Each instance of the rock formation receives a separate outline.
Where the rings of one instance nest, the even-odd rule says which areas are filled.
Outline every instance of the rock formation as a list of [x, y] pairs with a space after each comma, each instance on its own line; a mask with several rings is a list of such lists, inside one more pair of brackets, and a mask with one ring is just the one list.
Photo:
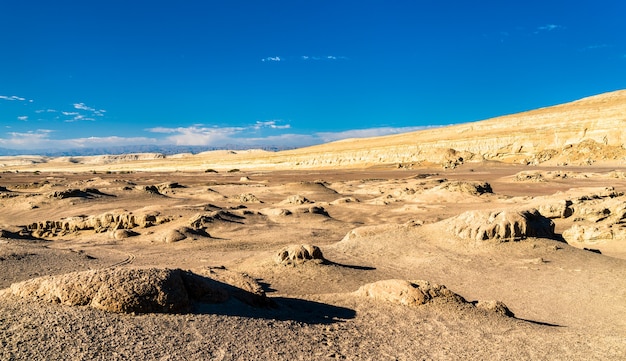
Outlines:
[[119, 230], [123, 229], [128, 230], [138, 227], [144, 228], [164, 223], [170, 221], [169, 217], [163, 217], [157, 212], [141, 213], [135, 214], [131, 212], [119, 211], [115, 212], [108, 212], [94, 216], [83, 216], [71, 217], [56, 221], [46, 221], [34, 223], [24, 227], [31, 231], [34, 237], [41, 238], [59, 236], [80, 231], [91, 230], [97, 233]]
[[290, 265], [297, 265], [309, 261], [323, 262], [324, 258], [320, 248], [316, 246], [307, 244], [303, 244], [301, 245], [291, 245], [284, 248], [277, 252], [275, 256], [275, 261], [277, 264]]
[[[110, 312], [135, 313], [179, 313], [189, 311], [194, 302], [209, 303], [222, 303], [233, 297], [252, 306], [265, 306], [271, 304], [259, 284], [253, 285], [254, 281], [244, 276], [230, 277], [247, 288], [242, 289], [221, 281], [219, 276], [212, 277], [210, 271], [202, 275], [179, 269], [152, 269], [114, 268], [71, 273], [57, 276], [47, 276], [33, 279], [11, 285], [10, 292], [15, 295], [26, 299], [49, 302], [72, 306], [87, 306]], [[220, 276], [223, 280], [229, 277]]]
[[452, 233], [461, 238], [470, 239], [479, 241], [492, 239], [501, 240], [518, 240], [530, 237], [554, 238], [554, 222], [540, 214], [536, 209], [528, 209], [530, 210], [516, 211], [507, 210], [499, 211], [469, 211], [444, 222], [448, 223], [448, 228]]
[[443, 285], [433, 284], [427, 281], [419, 280], [412, 281], [397, 279], [390, 279], [367, 284], [360, 287], [355, 293], [356, 295], [369, 298], [380, 301], [393, 303], [411, 307], [417, 307], [426, 304], [435, 300], [454, 303], [472, 305], [478, 308], [497, 313], [504, 316], [515, 317], [505, 304], [499, 301], [478, 301], [474, 303], [466, 301], [463, 297], [451, 291]]

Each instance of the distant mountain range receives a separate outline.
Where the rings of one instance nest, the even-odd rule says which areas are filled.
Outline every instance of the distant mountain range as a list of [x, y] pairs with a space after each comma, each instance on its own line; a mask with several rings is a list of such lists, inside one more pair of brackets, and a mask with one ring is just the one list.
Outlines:
[[154, 145], [142, 145], [80, 148], [65, 150], [20, 150], [0, 148], [0, 156], [38, 155], [52, 157], [75, 156], [117, 155], [120, 154], [143, 153], [160, 153], [166, 155], [189, 153], [195, 154], [215, 150], [235, 150], [258, 149], [275, 152], [284, 150], [295, 149], [292, 147], [268, 146], [243, 146], [234, 144], [218, 147], [200, 146]]

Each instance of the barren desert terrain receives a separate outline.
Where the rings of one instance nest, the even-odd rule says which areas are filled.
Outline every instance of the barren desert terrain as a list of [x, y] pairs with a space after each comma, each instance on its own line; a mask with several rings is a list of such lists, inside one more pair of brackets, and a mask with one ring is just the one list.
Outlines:
[[3, 157], [0, 165], [0, 359], [90, 360], [97, 359], [196, 360], [272, 359], [277, 360], [399, 360], [502, 359], [621, 360], [626, 358], [626, 133], [626, 92], [622, 91], [554, 107], [486, 121], [383, 138], [344, 141], [280, 153], [225, 151], [167, 157], [153, 154], [72, 158]]

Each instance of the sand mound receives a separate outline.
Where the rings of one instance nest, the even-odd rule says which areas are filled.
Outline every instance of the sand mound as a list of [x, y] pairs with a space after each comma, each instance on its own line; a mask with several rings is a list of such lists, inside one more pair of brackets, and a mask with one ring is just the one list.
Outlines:
[[305, 192], [317, 193], [326, 194], [334, 194], [334, 195], [338, 194], [336, 191], [330, 188], [322, 181], [308, 182], [300, 182], [288, 183], [284, 185], [282, 189], [296, 193]]
[[422, 280], [414, 281], [393, 279], [389, 280], [384, 280], [364, 285], [359, 288], [356, 292], [357, 295], [387, 302], [397, 303], [406, 306], [410, 306], [414, 307], [425, 304], [435, 298], [443, 298], [454, 302], [465, 303], [465, 299], [449, 290], [444, 286], [430, 283]]
[[324, 207], [318, 206], [308, 206], [304, 205], [306, 206], [302, 206], [291, 209], [291, 211], [295, 214], [308, 214], [321, 215], [326, 217], [330, 217], [330, 216]]
[[49, 194], [48, 193], [48, 198], [64, 199], [69, 198], [85, 198], [89, 199], [103, 196], [107, 196], [107, 195], [94, 188], [87, 188], [85, 189], [68, 189], [60, 191], [55, 191]]
[[139, 233], [126, 229], [118, 229], [110, 232], [110, 237], [113, 239], [117, 240], [121, 240], [139, 235]]
[[537, 171], [522, 171], [514, 175], [513, 181], [520, 182], [546, 182], [552, 180], [565, 179], [571, 177], [566, 173], [558, 171], [556, 172], [549, 171], [545, 172]]
[[457, 181], [447, 181], [438, 186], [434, 187], [430, 192], [437, 192], [444, 191], [467, 194], [474, 195], [478, 196], [487, 193], [493, 193], [492, 187], [488, 182]]
[[279, 203], [281, 205], [291, 204], [298, 205], [313, 203], [312, 201], [301, 195], [294, 195], [292, 196], [291, 196]]
[[536, 209], [528, 209], [530, 210], [516, 211], [508, 210], [491, 212], [487, 211], [469, 211], [443, 222], [448, 222], [448, 230], [460, 238], [479, 240], [478, 241], [491, 239], [506, 240], [517, 240], [529, 237], [554, 238], [554, 222], [540, 214]]
[[174, 182], [163, 182], [165, 183], [158, 184], [155, 186], [159, 193], [164, 194], [173, 192], [174, 189], [185, 188], [185, 186], [178, 184], [180, 183]]
[[181, 241], [187, 239], [191, 239], [195, 240], [199, 238], [210, 238], [210, 234], [206, 232], [203, 228], [199, 229], [187, 227], [180, 227], [175, 229], [171, 229], [161, 234], [160, 239], [162, 242], [169, 243], [173, 243]]
[[137, 186], [137, 189], [151, 195], [158, 196], [163, 196], [158, 187], [154, 185], [149, 185], [145, 186]]
[[220, 210], [194, 215], [189, 221], [189, 225], [194, 228], [197, 229], [205, 228], [210, 224], [221, 222], [224, 223], [235, 223], [242, 224], [245, 217], [238, 215], [228, 211]]
[[324, 258], [320, 248], [316, 246], [307, 244], [300, 245], [291, 245], [284, 248], [277, 252], [274, 259], [277, 264], [290, 265], [295, 265], [310, 261], [323, 262]]
[[351, 203], [359, 203], [360, 201], [360, 200], [354, 197], [343, 197], [330, 202], [331, 205], [337, 205]]
[[130, 313], [177, 313], [189, 311], [193, 302], [220, 303], [227, 301], [232, 296], [245, 294], [251, 300], [255, 300], [251, 304], [268, 304], [261, 300], [266, 297], [260, 287], [249, 287], [254, 293], [205, 276], [178, 269], [135, 269], [120, 268], [112, 269], [93, 270], [38, 278], [10, 285], [10, 293], [23, 298], [75, 306], [90, 306], [104, 311]]
[[254, 195], [255, 194], [250, 193], [244, 193], [234, 197], [234, 199], [242, 203], [264, 203], [259, 199]]
[[496, 313], [505, 316], [511, 317], [515, 317], [513, 313], [503, 302], [490, 300], [491, 301], [479, 301], [474, 304], [477, 308]]
[[411, 307], [418, 307], [436, 300], [439, 301], [470, 305], [485, 310], [506, 316], [515, 317], [505, 304], [499, 301], [486, 301], [468, 302], [461, 296], [451, 291], [443, 285], [433, 284], [427, 281], [421, 280], [412, 281], [397, 279], [390, 279], [367, 284], [360, 287], [355, 293], [356, 295], [373, 299], [380, 301], [393, 303]]

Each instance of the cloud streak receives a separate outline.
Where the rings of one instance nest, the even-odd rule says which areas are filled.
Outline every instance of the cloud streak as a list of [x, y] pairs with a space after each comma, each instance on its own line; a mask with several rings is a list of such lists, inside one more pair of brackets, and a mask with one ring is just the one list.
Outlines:
[[280, 56], [262, 58], [261, 61], [264, 62], [282, 62], [287, 61], [288, 58], [291, 61], [295, 60], [308, 61], [330, 61], [343, 60], [347, 60], [348, 58], [344, 56], [329, 55], [321, 56], [317, 56], [301, 55], [303, 56], [293, 57], [294, 56], [288, 57], [278, 57]]
[[0, 99], [10, 101], [25, 101], [26, 99], [22, 97], [16, 96], [8, 96], [0, 95]]
[[284, 60], [281, 57], [277, 56], [273, 57], [267, 57], [260, 60], [263, 62], [279, 62]]
[[66, 139], [55, 139], [51, 138], [55, 131], [47, 129], [38, 129], [38, 130], [26, 132], [12, 132], [8, 133], [9, 138], [0, 138], [0, 147], [5, 148], [19, 150], [42, 150], [42, 151], [75, 149], [99, 147], [133, 146], [134, 145], [149, 145], [158, 143], [157, 139], [142, 137], [120, 137], [116, 136], [104, 137], [90, 137]]
[[537, 27], [535, 31], [534, 30], [534, 34], [546, 33], [547, 32], [552, 32], [556, 30], [561, 30], [565, 29], [565, 27], [560, 25], [552, 24], [548, 24], [541, 26]]

